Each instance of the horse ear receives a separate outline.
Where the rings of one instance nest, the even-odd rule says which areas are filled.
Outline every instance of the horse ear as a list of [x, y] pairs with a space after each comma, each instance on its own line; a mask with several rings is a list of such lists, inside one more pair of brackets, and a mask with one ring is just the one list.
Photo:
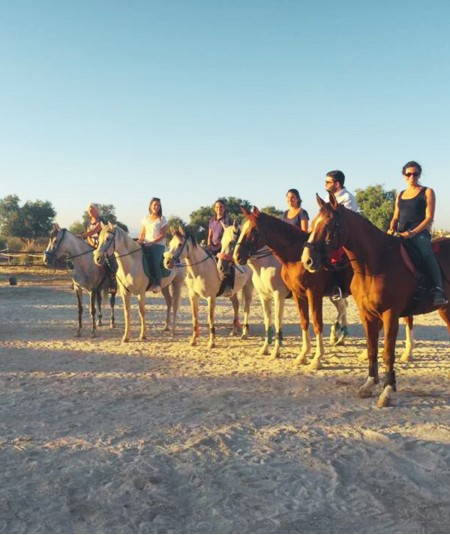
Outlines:
[[331, 207], [335, 210], [339, 205], [339, 204], [334, 194], [335, 193], [329, 192], [329, 199]]
[[321, 208], [326, 204], [324, 200], [316, 193], [316, 199], [320, 208]]
[[185, 236], [185, 232], [183, 228], [181, 227], [183, 226], [179, 226], [178, 229], [178, 233], [182, 236], [184, 237]]
[[260, 212], [258, 208], [255, 205], [253, 208], [253, 215], [258, 216], [259, 216]]
[[240, 208], [244, 216], [247, 217], [251, 214], [250, 213], [246, 208], [245, 206], [240, 205]]

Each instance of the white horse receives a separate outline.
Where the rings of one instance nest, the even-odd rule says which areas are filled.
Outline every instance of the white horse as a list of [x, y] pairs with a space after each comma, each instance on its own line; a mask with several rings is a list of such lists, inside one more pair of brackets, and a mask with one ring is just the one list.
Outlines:
[[[121, 228], [110, 223], [102, 225], [102, 229], [99, 236], [99, 246], [94, 252], [94, 258], [97, 265], [101, 265], [110, 254], [114, 254], [118, 263], [117, 280], [124, 306], [125, 327], [122, 342], [128, 342], [130, 333], [130, 317], [131, 295], [137, 295], [139, 303], [139, 313], [141, 326], [139, 340], [146, 340], [145, 307], [145, 294], [150, 282], [144, 270], [142, 248]], [[167, 307], [166, 320], [163, 331], [169, 331], [171, 310], [173, 307], [172, 334], [175, 335], [176, 321], [181, 295], [181, 290], [185, 276], [185, 271], [182, 267], [174, 266], [169, 276], [162, 278], [161, 286]], [[172, 294], [169, 290], [172, 286]]]
[[[208, 349], [215, 348], [215, 309], [216, 299], [223, 281], [223, 274], [219, 272], [216, 261], [213, 255], [198, 245], [195, 237], [187, 233], [180, 227], [177, 231], [172, 231], [174, 235], [165, 254], [165, 265], [169, 268], [176, 262], [181, 260], [185, 262], [187, 269], [187, 275], [186, 279], [191, 307], [193, 330], [191, 345], [196, 345], [199, 334], [199, 326], [198, 311], [200, 298], [206, 299], [208, 304], [208, 313], [209, 335]], [[234, 284], [231, 297], [234, 311], [233, 334], [238, 334], [239, 318], [239, 304], [237, 293], [243, 289], [244, 305], [244, 320], [242, 338], [246, 338], [248, 334], [248, 319], [253, 290], [252, 273], [248, 267], [244, 267], [236, 269]]]
[[[48, 244], [44, 254], [44, 264], [49, 265], [54, 264], [55, 260], [63, 260], [70, 261], [72, 266], [72, 278], [78, 306], [78, 323], [77, 336], [81, 336], [82, 324], [82, 292], [84, 288], [90, 295], [90, 305], [89, 309], [92, 322], [92, 336], [96, 336], [96, 302], [98, 311], [98, 325], [102, 326], [102, 292], [107, 290], [110, 286], [110, 280], [103, 267], [99, 267], [95, 264], [92, 256], [93, 248], [84, 241], [66, 229], [61, 229], [57, 224], [50, 235]], [[110, 322], [111, 327], [115, 327], [115, 315], [114, 311], [115, 301], [115, 291], [110, 296], [111, 317]]]
[[[285, 300], [290, 293], [281, 276], [281, 264], [266, 245], [253, 252], [243, 263], [241, 257], [241, 264], [248, 263], [253, 273], [252, 280], [260, 299], [263, 310], [265, 331], [265, 337], [263, 345], [259, 352], [260, 355], [268, 355], [275, 334], [275, 341], [270, 355], [273, 359], [279, 357], [283, 339], [282, 330], [282, 322]], [[233, 225], [225, 228], [221, 243], [222, 247], [219, 256], [218, 267], [223, 273], [227, 273], [233, 260], [234, 250], [238, 241], [240, 230], [236, 220]], [[273, 322], [273, 310], [272, 305], [274, 305], [275, 313], [275, 319]]]

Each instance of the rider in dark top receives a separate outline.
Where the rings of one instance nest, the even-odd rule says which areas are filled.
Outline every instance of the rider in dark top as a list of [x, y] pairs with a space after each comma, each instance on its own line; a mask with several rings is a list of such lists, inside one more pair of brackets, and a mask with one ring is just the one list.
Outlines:
[[426, 269], [432, 282], [433, 306], [443, 306], [448, 303], [443, 288], [441, 270], [432, 250], [430, 229], [434, 218], [435, 206], [435, 195], [432, 189], [421, 185], [419, 181], [422, 171], [421, 165], [414, 161], [410, 161], [404, 165], [402, 172], [407, 182], [407, 188], [397, 195], [394, 214], [388, 232], [392, 235], [396, 230], [400, 236], [411, 241], [423, 260]]

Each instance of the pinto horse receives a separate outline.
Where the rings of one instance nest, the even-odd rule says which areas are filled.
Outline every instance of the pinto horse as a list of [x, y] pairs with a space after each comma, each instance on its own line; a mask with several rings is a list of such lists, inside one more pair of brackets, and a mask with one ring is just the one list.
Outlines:
[[[304, 364], [311, 350], [311, 346], [308, 329], [309, 325], [309, 308], [311, 309], [313, 326], [316, 337], [316, 351], [313, 359], [310, 364], [310, 369], [314, 371], [322, 367], [321, 360], [324, 354], [322, 301], [324, 296], [330, 296], [333, 278], [331, 272], [310, 273], [306, 270], [300, 260], [304, 245], [308, 239], [309, 234], [277, 218], [261, 212], [255, 206], [252, 212], [248, 212], [245, 208], [240, 207], [247, 218], [234, 251], [234, 258], [237, 264], [244, 263], [248, 257], [265, 244], [269, 247], [282, 264], [281, 275], [286, 286], [291, 290], [298, 309], [302, 334], [302, 347], [296, 360], [296, 364]], [[342, 317], [345, 313], [346, 304], [344, 299], [340, 299], [336, 304]], [[349, 283], [352, 275], [350, 268], [346, 268], [345, 272]]]
[[[194, 236], [180, 228], [172, 231], [173, 237], [169, 244], [168, 249], [164, 255], [165, 259], [164, 263], [167, 268], [171, 268], [177, 260], [185, 262], [187, 269], [186, 281], [188, 288], [191, 307], [193, 330], [191, 341], [192, 346], [196, 346], [199, 335], [199, 325], [198, 314], [200, 298], [206, 299], [208, 304], [208, 314], [209, 334], [208, 349], [215, 348], [215, 303], [223, 282], [223, 275], [218, 269], [216, 260], [212, 254], [201, 247], [197, 242]], [[230, 298], [234, 311], [233, 334], [238, 334], [237, 330], [239, 325], [239, 307], [238, 292], [242, 290], [244, 301], [244, 320], [242, 338], [246, 338], [248, 334], [248, 320], [253, 291], [252, 274], [248, 267], [236, 269], [234, 284]]]
[[[388, 406], [393, 393], [396, 389], [395, 366], [395, 347], [400, 317], [418, 313], [427, 313], [437, 309], [431, 306], [431, 297], [425, 300], [419, 311], [414, 303], [418, 282], [416, 275], [406, 264], [402, 250], [402, 239], [385, 234], [362, 216], [338, 204], [334, 196], [331, 192], [329, 204], [317, 195], [320, 211], [314, 222], [314, 227], [303, 252], [302, 261], [307, 269], [313, 273], [319, 272], [324, 264], [328, 250], [343, 246], [353, 267], [354, 275], [351, 285], [351, 292], [359, 308], [362, 323], [366, 334], [369, 369], [368, 377], [365, 383], [359, 390], [359, 397], [370, 397], [374, 386], [379, 382], [377, 357], [379, 333], [383, 326], [384, 332], [384, 350], [385, 378], [383, 391], [377, 402], [378, 407]], [[436, 256], [443, 272], [446, 294], [450, 295], [450, 239], [445, 238], [438, 241], [439, 249]], [[446, 323], [450, 334], [450, 305], [439, 308], [439, 314]]]
[[[247, 258], [240, 265], [248, 263], [253, 273], [252, 280], [260, 299], [263, 310], [265, 331], [265, 337], [263, 345], [259, 352], [260, 355], [267, 355], [275, 333], [275, 339], [271, 354], [272, 359], [279, 357], [282, 344], [282, 321], [285, 299], [290, 293], [281, 276], [281, 264], [268, 247], [264, 245]], [[233, 225], [225, 228], [221, 241], [221, 251], [218, 256], [218, 269], [225, 274], [229, 272], [233, 259], [233, 255], [240, 233], [239, 225], [236, 220]], [[275, 318], [273, 322], [272, 303], [275, 310]]]
[[[66, 260], [72, 263], [72, 278], [78, 306], [78, 322], [77, 337], [81, 336], [83, 307], [82, 302], [82, 293], [84, 288], [89, 293], [90, 299], [90, 305], [89, 309], [92, 322], [92, 336], [96, 336], [96, 315], [98, 309], [98, 326], [102, 325], [102, 292], [108, 290], [111, 281], [103, 268], [96, 266], [93, 260], [92, 253], [94, 249], [83, 240], [64, 228], [54, 225], [47, 247], [44, 253], [44, 265], [53, 265], [56, 260]], [[114, 309], [116, 291], [110, 294], [111, 319], [110, 323], [111, 327], [115, 327], [115, 318]]]
[[[117, 280], [124, 306], [125, 327], [122, 342], [128, 342], [130, 333], [130, 321], [131, 295], [137, 295], [139, 302], [139, 313], [141, 326], [139, 340], [146, 340], [145, 309], [145, 295], [150, 281], [144, 271], [142, 248], [122, 229], [114, 224], [102, 224], [102, 229], [99, 236], [99, 246], [94, 252], [94, 260], [97, 265], [102, 265], [110, 254], [114, 254], [118, 263]], [[176, 319], [180, 301], [181, 291], [185, 276], [185, 268], [174, 266], [169, 276], [162, 278], [161, 286], [167, 309], [164, 331], [170, 330], [170, 315], [173, 306], [172, 335], [175, 334]], [[168, 287], [172, 286], [172, 295]]]

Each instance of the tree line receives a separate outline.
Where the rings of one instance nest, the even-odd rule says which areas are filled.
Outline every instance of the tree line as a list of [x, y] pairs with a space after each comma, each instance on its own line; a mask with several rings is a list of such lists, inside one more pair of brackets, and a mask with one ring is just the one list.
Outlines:
[[[11, 250], [11, 240], [16, 244], [21, 243], [28, 251], [44, 239], [48, 238], [55, 221], [56, 212], [50, 201], [28, 201], [21, 205], [18, 195], [10, 195], [0, 200], [0, 248], [3, 249], [8, 244]], [[356, 189], [355, 195], [362, 214], [381, 230], [386, 231], [392, 218], [397, 190], [385, 190], [383, 186], [379, 184], [362, 189]], [[170, 227], [188, 226], [200, 242], [206, 240], [209, 220], [214, 214], [213, 205], [202, 206], [191, 213], [187, 223], [177, 216], [170, 216], [168, 220]], [[251, 211], [252, 205], [249, 201], [235, 197], [225, 197], [225, 201], [231, 218], [241, 223], [243, 218], [240, 205]], [[106, 220], [118, 225], [128, 231], [128, 227], [117, 219], [115, 212], [115, 206], [111, 204], [98, 204], [102, 214]], [[86, 210], [80, 221], [76, 221], [70, 226], [69, 231], [79, 234], [85, 231], [89, 221], [89, 216]], [[273, 206], [266, 206], [259, 209], [276, 217], [281, 217], [283, 212]], [[437, 235], [445, 233], [442, 231], [436, 231]]]

